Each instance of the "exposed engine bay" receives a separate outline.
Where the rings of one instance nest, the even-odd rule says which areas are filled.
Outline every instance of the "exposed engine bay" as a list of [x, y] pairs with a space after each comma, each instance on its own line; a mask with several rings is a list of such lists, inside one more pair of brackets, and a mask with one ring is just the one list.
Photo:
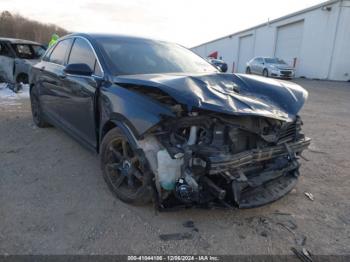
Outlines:
[[298, 116], [293, 122], [289, 122], [261, 117], [243, 116], [231, 116], [220, 114], [204, 112], [196, 112], [178, 118], [165, 120], [144, 139], [140, 141], [155, 177], [158, 201], [161, 208], [166, 208], [178, 206], [224, 207], [231, 208], [235, 207], [246, 208], [260, 206], [278, 199], [290, 191], [294, 186], [299, 175], [299, 165], [298, 158], [311, 141], [301, 131], [302, 122]]

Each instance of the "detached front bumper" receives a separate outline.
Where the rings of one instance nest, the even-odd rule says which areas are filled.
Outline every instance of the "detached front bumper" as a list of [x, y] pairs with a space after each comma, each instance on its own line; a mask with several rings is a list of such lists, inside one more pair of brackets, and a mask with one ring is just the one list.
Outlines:
[[[304, 138], [298, 141], [287, 143], [267, 148], [250, 150], [236, 155], [223, 157], [217, 156], [211, 159], [210, 174], [216, 174], [224, 172], [230, 172], [234, 178], [231, 186], [232, 190], [231, 200], [225, 199], [232, 205], [241, 208], [251, 208], [261, 206], [275, 201], [281, 198], [293, 189], [297, 182], [300, 164], [297, 160], [297, 156], [310, 145], [311, 138]], [[265, 168], [259, 170], [254, 168], [263, 164]]]

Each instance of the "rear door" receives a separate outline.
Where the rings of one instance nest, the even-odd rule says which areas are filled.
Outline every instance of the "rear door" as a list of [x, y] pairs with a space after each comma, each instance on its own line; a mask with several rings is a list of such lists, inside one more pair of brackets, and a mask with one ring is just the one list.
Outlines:
[[22, 44], [16, 43], [18, 44], [12, 44], [12, 48], [14, 49], [16, 53], [15, 66], [14, 74], [14, 78], [19, 84], [19, 82], [28, 83], [28, 78], [31, 67], [34, 63], [33, 62], [34, 54], [35, 56], [33, 49], [32, 49], [30, 44]]
[[41, 72], [39, 82], [41, 86], [40, 91], [40, 96], [41, 106], [43, 107], [43, 111], [56, 121], [60, 121], [60, 104], [62, 93], [62, 81], [64, 77], [64, 68], [66, 61], [73, 39], [66, 39], [57, 43], [54, 47], [51, 53], [48, 57], [45, 57], [38, 67]]
[[7, 42], [4, 41], [0, 41], [0, 83], [2, 82], [13, 83], [14, 81], [13, 75], [14, 73], [14, 63], [15, 59], [14, 54], [11, 49]]
[[74, 41], [68, 60], [68, 64], [77, 64], [81, 63], [86, 64], [95, 72], [92, 76], [84, 76], [69, 74], [66, 75], [62, 83], [61, 92], [62, 93], [60, 105], [60, 111], [67, 127], [80, 139], [84, 142], [93, 147], [97, 147], [95, 108], [95, 95], [98, 84], [103, 75], [101, 67], [92, 46], [86, 38], [77, 37]]

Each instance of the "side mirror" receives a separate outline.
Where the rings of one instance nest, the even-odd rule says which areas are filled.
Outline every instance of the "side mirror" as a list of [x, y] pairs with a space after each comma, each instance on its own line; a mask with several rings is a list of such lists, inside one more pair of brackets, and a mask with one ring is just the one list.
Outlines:
[[77, 64], [69, 64], [65, 67], [64, 72], [68, 74], [78, 75], [85, 76], [91, 76], [93, 72], [91, 68], [87, 64], [79, 63]]

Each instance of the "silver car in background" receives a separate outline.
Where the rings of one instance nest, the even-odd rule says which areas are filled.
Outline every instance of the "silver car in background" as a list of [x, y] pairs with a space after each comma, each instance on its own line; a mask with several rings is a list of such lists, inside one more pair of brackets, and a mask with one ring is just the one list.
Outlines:
[[294, 77], [295, 75], [295, 69], [282, 60], [282, 59], [270, 57], [255, 57], [247, 63], [246, 68], [246, 73], [249, 74], [255, 74], [262, 75], [266, 77], [286, 78], [290, 79]]
[[37, 63], [46, 50], [46, 47], [39, 43], [26, 40], [19, 39], [5, 38], [0, 38], [0, 83], [5, 82], [14, 88], [18, 85], [22, 83], [27, 85], [29, 78], [29, 73], [32, 66]]

